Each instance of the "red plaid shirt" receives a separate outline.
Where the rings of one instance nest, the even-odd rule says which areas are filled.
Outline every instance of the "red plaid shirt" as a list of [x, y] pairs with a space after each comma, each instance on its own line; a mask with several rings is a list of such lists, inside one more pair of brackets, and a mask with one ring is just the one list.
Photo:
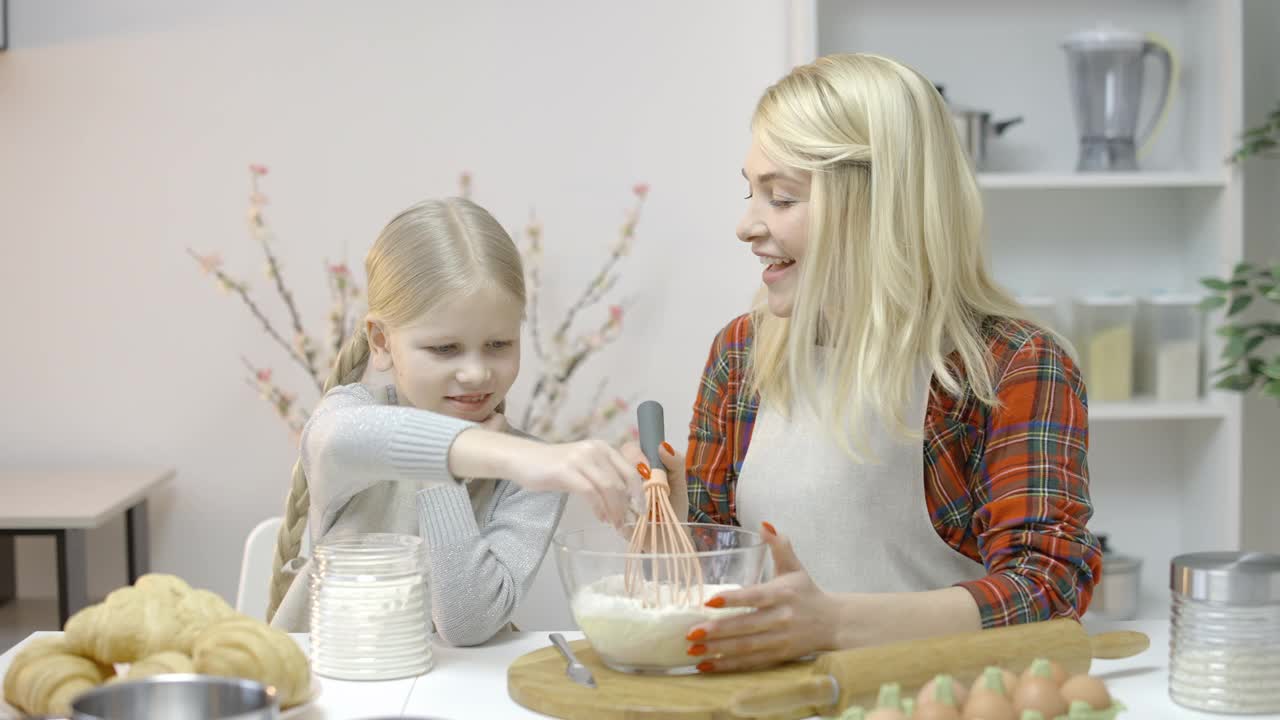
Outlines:
[[[1092, 514], [1087, 467], [1087, 407], [1084, 383], [1074, 362], [1056, 342], [1033, 326], [1009, 320], [991, 319], [983, 325], [994, 365], [999, 407], [985, 406], [969, 392], [953, 398], [934, 379], [926, 413], [923, 444], [925, 497], [936, 533], [955, 550], [983, 564], [989, 574], [979, 580], [961, 583], [976, 599], [984, 628], [1061, 617], [1077, 617], [1087, 609], [1095, 583], [1101, 575], [1101, 547], [1085, 525]], [[732, 320], [715, 338], [704, 371], [691, 423], [687, 462], [690, 521], [737, 525], [734, 488], [749, 446], [759, 399], [746, 391], [745, 373], [754, 333], [749, 314]]]

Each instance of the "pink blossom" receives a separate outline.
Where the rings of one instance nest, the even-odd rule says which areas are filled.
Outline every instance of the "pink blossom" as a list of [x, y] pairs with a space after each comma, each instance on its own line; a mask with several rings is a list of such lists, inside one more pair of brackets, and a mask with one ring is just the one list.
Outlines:
[[615, 406], [618, 411], [623, 411], [627, 409], [628, 405], [627, 401], [620, 397], [615, 399]]
[[256, 376], [259, 381], [265, 383], [270, 382], [272, 371], [269, 369], [261, 369], [256, 372]]
[[333, 275], [344, 277], [350, 274], [348, 266], [344, 263], [330, 265], [329, 270]]
[[250, 164], [249, 169], [252, 174], [259, 176], [264, 176], [268, 174], [268, 170], [267, 166], [260, 164]]
[[198, 256], [198, 261], [201, 267], [202, 272], [207, 274], [214, 271], [222, 265], [222, 259], [216, 252], [208, 255]]
[[633, 192], [637, 197], [642, 199], [646, 197], [650, 189], [650, 184], [641, 182], [633, 186]]
[[622, 306], [618, 305], [613, 305], [609, 307], [610, 317], [610, 322], [613, 324], [621, 324], [624, 312]]

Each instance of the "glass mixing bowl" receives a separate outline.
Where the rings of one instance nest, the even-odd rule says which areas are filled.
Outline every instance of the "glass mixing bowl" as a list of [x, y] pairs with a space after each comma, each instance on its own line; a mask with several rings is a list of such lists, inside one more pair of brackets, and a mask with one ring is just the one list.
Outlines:
[[[609, 667], [622, 672], [674, 675], [696, 673], [696, 664], [707, 658], [687, 655], [691, 643], [685, 638], [693, 626], [710, 619], [753, 611], [749, 608], [706, 608], [705, 602], [724, 590], [758, 584], [764, 579], [768, 551], [761, 534], [733, 526], [681, 523], [680, 529], [690, 540], [695, 550], [692, 556], [663, 553], [627, 553], [627, 548], [633, 525], [619, 531], [607, 526], [560, 533], [554, 541], [558, 571], [575, 620], [602, 661]], [[663, 572], [678, 560], [691, 558], [701, 568], [703, 583], [700, 594], [696, 585], [688, 598], [673, 597], [668, 582], [653, 582], [654, 572]], [[645, 607], [637, 593], [634, 597], [626, 591], [624, 579], [629, 560], [644, 572], [645, 584], [640, 590], [660, 600], [655, 606]]]

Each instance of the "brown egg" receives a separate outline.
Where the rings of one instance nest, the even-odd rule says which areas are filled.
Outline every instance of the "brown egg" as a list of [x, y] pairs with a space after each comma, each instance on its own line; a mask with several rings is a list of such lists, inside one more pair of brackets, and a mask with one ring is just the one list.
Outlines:
[[1033, 710], [1039, 712], [1046, 718], [1054, 718], [1067, 713], [1068, 704], [1062, 695], [1057, 684], [1050, 678], [1041, 677], [1033, 675], [1021, 679], [1013, 695], [1013, 703], [1016, 711], [1020, 714], [1026, 710]]
[[979, 688], [972, 691], [962, 714], [962, 720], [1016, 720], [1016, 714], [1013, 706], [1007, 698], [997, 691], [984, 688]]
[[918, 693], [916, 699], [918, 706], [929, 702], [945, 704], [937, 693], [939, 683], [950, 685], [952, 695], [955, 701], [954, 706], [960, 709], [964, 706], [969, 694], [968, 689], [948, 675], [939, 675], [927, 682]]
[[1104, 683], [1100, 679], [1082, 674], [1073, 676], [1064, 683], [1061, 688], [1061, 694], [1064, 700], [1069, 704], [1075, 701], [1084, 701], [1092, 710], [1104, 710], [1110, 708], [1112, 703], [1109, 693]]
[[1022, 673], [1019, 679], [1019, 683], [1031, 676], [1037, 674], [1036, 671], [1040, 669], [1042, 663], [1047, 666], [1047, 670], [1050, 676], [1059, 688], [1064, 683], [1068, 676], [1066, 672], [1060, 664], [1046, 659], [1038, 659]]
[[867, 715], [865, 720], [908, 720], [908, 716], [900, 710], [892, 708], [878, 708]]
[[956, 707], [940, 702], [933, 701], [929, 701], [917, 705], [913, 714], [910, 720], [962, 720], [960, 712]]
[[978, 688], [988, 688], [987, 677], [993, 670], [998, 671], [1003, 687], [1003, 693], [1006, 695], [1012, 695], [1017, 686], [1017, 677], [1011, 672], [1000, 668], [988, 667], [978, 677], [970, 687], [970, 692], [971, 696]]

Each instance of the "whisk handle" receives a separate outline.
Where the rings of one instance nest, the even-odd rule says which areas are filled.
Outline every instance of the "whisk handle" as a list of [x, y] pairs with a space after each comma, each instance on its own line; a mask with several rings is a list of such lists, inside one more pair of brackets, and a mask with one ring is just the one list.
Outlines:
[[664, 416], [661, 404], [652, 400], [648, 400], [641, 403], [637, 408], [637, 423], [641, 449], [651, 467], [658, 468], [665, 468], [659, 453], [659, 446], [664, 438]]

